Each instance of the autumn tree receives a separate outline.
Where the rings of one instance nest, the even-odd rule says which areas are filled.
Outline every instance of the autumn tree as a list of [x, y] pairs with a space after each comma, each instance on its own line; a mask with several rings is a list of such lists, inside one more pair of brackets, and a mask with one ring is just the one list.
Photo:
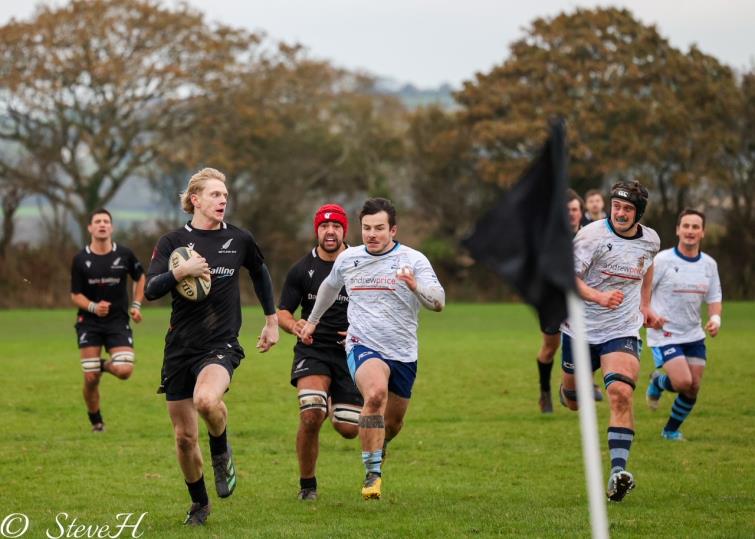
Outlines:
[[88, 214], [95, 208], [107, 204], [130, 177], [139, 172], [155, 158], [157, 146], [166, 133], [174, 133], [187, 127], [177, 104], [192, 96], [201, 95], [205, 86], [217, 79], [255, 42], [248, 35], [221, 25], [208, 25], [200, 14], [183, 4], [175, 9], [165, 9], [154, 0], [73, 0], [62, 7], [40, 6], [30, 20], [13, 20], [0, 29], [0, 141], [16, 145], [26, 158], [47, 164], [44, 175], [20, 168], [7, 159], [1, 163], [7, 173], [16, 178], [25, 178], [27, 188], [48, 198], [52, 204], [66, 209], [76, 219], [85, 235]]
[[543, 141], [548, 118], [561, 115], [567, 120], [570, 144], [570, 175], [576, 188], [601, 187], [615, 179], [631, 176], [651, 186], [652, 201], [648, 211], [660, 213], [667, 223], [672, 222], [679, 209], [695, 199], [690, 188], [721, 170], [720, 152], [730, 135], [737, 92], [733, 71], [694, 47], [686, 54], [672, 47], [654, 26], [641, 24], [625, 9], [579, 9], [571, 13], [535, 20], [522, 38], [512, 44], [509, 58], [491, 71], [467, 83], [456, 96], [462, 108], [462, 122], [469, 128], [476, 151], [476, 169], [484, 179], [504, 185], [513, 181]]
[[376, 94], [373, 79], [336, 68], [327, 62], [309, 58], [302, 47], [280, 44], [277, 48], [252, 58], [238, 71], [213, 85], [210, 93], [192, 101], [185, 112], [198, 120], [193, 129], [166, 141], [163, 163], [166, 173], [179, 170], [182, 164], [190, 170], [205, 166], [214, 166], [226, 174], [230, 198], [231, 217], [254, 232], [259, 237], [268, 258], [286, 266], [301, 253], [303, 240], [311, 241], [311, 218], [315, 208], [327, 199], [343, 203], [348, 208], [353, 197], [366, 194], [390, 194], [394, 171], [403, 158], [403, 108], [397, 100]]
[[740, 101], [736, 110], [737, 122], [729, 145], [722, 157], [724, 172], [714, 181], [711, 199], [718, 203], [710, 205], [726, 214], [724, 221], [726, 228], [717, 250], [727, 295], [737, 297], [752, 299], [755, 294], [755, 71], [751, 70], [742, 76], [740, 87], [741, 91]]

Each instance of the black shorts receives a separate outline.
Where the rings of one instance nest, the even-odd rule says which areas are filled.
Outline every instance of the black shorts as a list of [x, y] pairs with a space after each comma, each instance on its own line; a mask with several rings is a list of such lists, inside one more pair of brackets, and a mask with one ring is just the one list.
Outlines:
[[231, 378], [244, 356], [243, 350], [235, 348], [220, 348], [192, 356], [185, 356], [164, 361], [161, 376], [161, 383], [157, 393], [165, 393], [167, 401], [175, 401], [192, 398], [197, 378], [204, 367], [214, 364], [224, 367], [228, 372]]
[[363, 406], [363, 399], [350, 375], [347, 364], [345, 350], [341, 345], [325, 346], [316, 346], [296, 345], [295, 354], [291, 372], [291, 384], [296, 387], [298, 378], [314, 375], [324, 375], [331, 378], [329, 393], [333, 403]]
[[119, 320], [101, 323], [94, 323], [79, 320], [75, 325], [77, 336], [79, 349], [89, 347], [100, 347], [104, 346], [107, 351], [119, 347], [128, 347], [133, 348], [133, 340], [132, 331], [128, 321]]
[[548, 335], [556, 335], [560, 333], [560, 324], [556, 326], [548, 325], [543, 324], [542, 320], [539, 320], [540, 328], [542, 333]]

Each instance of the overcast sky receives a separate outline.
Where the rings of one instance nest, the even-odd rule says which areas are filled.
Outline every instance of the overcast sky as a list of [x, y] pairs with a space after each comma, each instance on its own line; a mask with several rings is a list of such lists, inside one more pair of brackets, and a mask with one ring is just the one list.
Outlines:
[[[622, 3], [542, 0], [197, 0], [188, 0], [190, 4], [207, 14], [209, 19], [266, 32], [270, 37], [290, 42], [298, 41], [309, 49], [311, 57], [331, 59], [338, 66], [354, 69], [360, 68], [374, 74], [423, 87], [433, 87], [445, 82], [458, 86], [479, 71], [485, 72], [506, 58], [509, 44], [523, 35], [522, 29], [538, 16], [552, 16], [562, 11], [582, 7], [617, 5], [629, 8], [644, 24], [657, 24], [661, 34], [684, 51], [694, 42], [705, 52], [738, 69], [748, 68], [755, 59], [755, 0], [628, 0]], [[4, 25], [11, 17], [26, 18], [32, 14], [34, 2], [0, 0], [0, 23]], [[163, 3], [173, 5], [173, 0]]]

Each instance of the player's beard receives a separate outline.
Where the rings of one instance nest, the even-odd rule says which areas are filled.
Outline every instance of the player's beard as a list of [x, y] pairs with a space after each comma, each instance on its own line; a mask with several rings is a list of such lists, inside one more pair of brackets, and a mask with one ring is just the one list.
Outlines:
[[339, 251], [340, 250], [342, 245], [343, 245], [343, 241], [338, 239], [336, 236], [335, 241], [335, 247], [330, 248], [326, 247], [326, 244], [324, 240], [323, 241], [319, 243], [319, 247], [325, 252], [331, 254]]

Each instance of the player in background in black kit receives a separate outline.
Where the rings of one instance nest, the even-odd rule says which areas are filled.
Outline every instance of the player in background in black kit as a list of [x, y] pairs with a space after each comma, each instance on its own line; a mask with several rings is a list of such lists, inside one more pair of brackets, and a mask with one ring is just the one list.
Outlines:
[[[93, 432], [102, 432], [106, 428], [100, 410], [99, 382], [103, 371], [125, 380], [132, 375], [134, 360], [133, 338], [129, 322], [129, 314], [135, 323], [142, 321], [141, 306], [144, 296], [145, 278], [143, 268], [131, 250], [112, 241], [113, 226], [111, 214], [106, 209], [98, 209], [91, 214], [88, 229], [92, 241], [74, 256], [71, 272], [71, 299], [78, 308], [76, 327], [81, 364], [84, 375], [83, 394]], [[129, 274], [133, 281], [133, 302], [129, 305], [127, 281]], [[100, 357], [103, 345], [110, 355], [110, 360], [106, 361]]]
[[[181, 197], [182, 208], [193, 216], [190, 222], [160, 238], [154, 251], [148, 273], [146, 297], [153, 300], [172, 292], [172, 310], [169, 330], [166, 336], [160, 392], [165, 392], [168, 410], [174, 429], [178, 459], [192, 502], [184, 524], [203, 525], [210, 512], [210, 504], [204, 481], [202, 455], [198, 441], [198, 416], [203, 417], [208, 429], [210, 450], [217, 494], [222, 498], [230, 496], [236, 487], [236, 473], [226, 432], [228, 413], [223, 397], [230, 384], [232, 376], [245, 354], [237, 339], [241, 324], [241, 306], [239, 288], [239, 273], [242, 267], [247, 269], [267, 320], [256, 345], [261, 352], [267, 352], [278, 340], [278, 325], [271, 279], [260, 250], [251, 233], [224, 222], [228, 196], [223, 173], [211, 168], [205, 168], [193, 175]], [[197, 302], [185, 299], [176, 292], [175, 285], [186, 276], [211, 278], [211, 289], [206, 299]], [[195, 250], [196, 255], [169, 269], [169, 255], [181, 245]]]
[[[561, 343], [560, 326], [548, 327], [541, 324], [542, 342], [541, 348], [537, 356], [537, 363], [539, 375], [540, 392], [539, 405], [541, 413], [549, 414], [553, 412], [550, 380], [554, 357]], [[573, 189], [566, 189], [566, 207], [569, 225], [574, 235], [582, 228], [582, 219], [584, 212], [584, 202]], [[594, 384], [594, 397], [596, 401], [602, 401], [603, 396], [599, 388]]]
[[[319, 449], [319, 431], [329, 411], [329, 397], [331, 406], [333, 426], [345, 438], [355, 438], [359, 431], [359, 418], [363, 400], [349, 373], [343, 341], [348, 327], [347, 314], [348, 298], [343, 288], [335, 303], [324, 315], [316, 329], [311, 347], [298, 340], [294, 348], [294, 358], [290, 382], [298, 389], [300, 419], [296, 442], [300, 474], [299, 500], [317, 500], [317, 485], [315, 470]], [[343, 208], [336, 204], [325, 204], [318, 209], [314, 218], [314, 229], [318, 244], [289, 270], [281, 295], [278, 317], [281, 328], [292, 335], [303, 326], [313, 307], [320, 284], [330, 272], [337, 256], [347, 247], [344, 241], [348, 228], [348, 218]], [[294, 314], [301, 304], [301, 319], [295, 319]]]

